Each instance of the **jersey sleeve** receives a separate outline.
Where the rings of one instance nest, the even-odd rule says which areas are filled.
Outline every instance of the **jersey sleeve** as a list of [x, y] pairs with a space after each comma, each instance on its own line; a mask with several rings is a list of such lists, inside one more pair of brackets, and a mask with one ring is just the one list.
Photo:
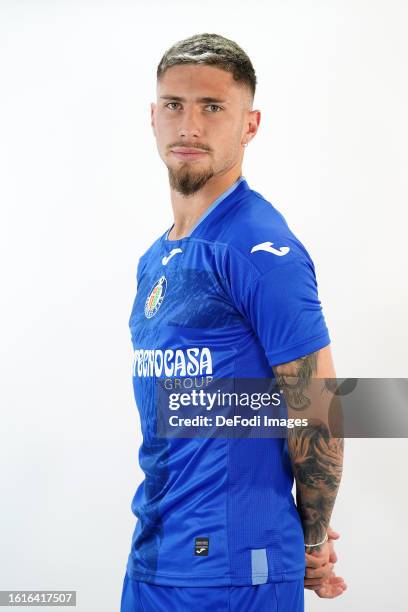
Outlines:
[[318, 294], [318, 288], [314, 266], [310, 257], [297, 255], [288, 262], [280, 263], [262, 272], [246, 269], [237, 258], [231, 269], [231, 285], [233, 298], [238, 308], [245, 317], [258, 337], [267, 357], [269, 364], [273, 366], [291, 361], [318, 350], [331, 343]]

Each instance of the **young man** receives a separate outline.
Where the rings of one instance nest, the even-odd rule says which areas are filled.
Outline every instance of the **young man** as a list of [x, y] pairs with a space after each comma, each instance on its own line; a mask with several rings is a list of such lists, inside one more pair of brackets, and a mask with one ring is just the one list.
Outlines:
[[[145, 476], [133, 499], [132, 509], [137, 518], [122, 593], [121, 612], [215, 611], [298, 612], [304, 610], [304, 587], [312, 589], [321, 597], [335, 597], [346, 588], [343, 579], [334, 576], [333, 565], [336, 560], [332, 540], [339, 536], [330, 530], [329, 522], [340, 481], [342, 465], [342, 439], [328, 438], [327, 417], [317, 426], [288, 431], [287, 438], [168, 438], [157, 435], [157, 379], [177, 380], [180, 387], [186, 380], [276, 377], [290, 411], [300, 412], [299, 398], [311, 396], [311, 378], [335, 378], [328, 332], [318, 297], [314, 266], [305, 248], [289, 228], [281, 213], [250, 186], [242, 174], [243, 151], [259, 130], [260, 112], [252, 109], [256, 79], [250, 59], [235, 42], [214, 34], [201, 34], [177, 43], [164, 54], [157, 69], [157, 103], [151, 106], [151, 120], [159, 154], [168, 169], [174, 222], [140, 258], [137, 270], [137, 292], [129, 323], [134, 351], [133, 379], [136, 402], [140, 413], [143, 438], [138, 457]], [[296, 478], [297, 506], [290, 491]]]

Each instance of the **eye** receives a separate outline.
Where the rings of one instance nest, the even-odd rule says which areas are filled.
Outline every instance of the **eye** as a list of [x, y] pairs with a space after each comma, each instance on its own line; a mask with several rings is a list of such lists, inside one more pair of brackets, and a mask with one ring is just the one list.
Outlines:
[[171, 110], [177, 110], [174, 108], [170, 108], [171, 105], [176, 105], [176, 106], [180, 104], [179, 102], [170, 102], [165, 105], [165, 106]]
[[210, 104], [205, 107], [206, 108], [216, 109], [217, 110], [212, 110], [209, 112], [218, 112], [223, 109], [222, 108], [222, 107], [216, 104]]

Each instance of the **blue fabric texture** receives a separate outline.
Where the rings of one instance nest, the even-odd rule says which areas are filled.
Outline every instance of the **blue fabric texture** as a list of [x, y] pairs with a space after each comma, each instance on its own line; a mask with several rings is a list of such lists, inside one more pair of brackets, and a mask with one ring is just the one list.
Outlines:
[[[139, 451], [139, 463], [145, 475], [130, 504], [136, 520], [127, 565], [128, 576], [139, 582], [176, 587], [253, 586], [253, 582], [278, 583], [303, 580], [305, 566], [303, 531], [292, 493], [293, 477], [286, 439], [166, 438], [157, 436], [156, 383], [158, 378], [201, 380], [208, 376], [225, 379], [273, 376], [271, 366], [297, 359], [329, 344], [330, 340], [319, 297], [314, 265], [305, 247], [293, 233], [279, 211], [241, 177], [198, 222], [188, 236], [174, 241], [167, 239], [168, 231], [158, 238], [140, 258], [137, 268], [137, 290], [129, 321], [133, 350], [132, 379], [136, 404], [139, 412], [143, 438]], [[262, 571], [253, 571], [261, 563]]]
[[243, 587], [173, 587], [158, 585], [154, 585], [141, 581], [133, 580], [126, 574], [124, 579], [120, 612], [246, 612], [304, 612], [304, 590], [303, 579], [289, 582], [282, 582]]

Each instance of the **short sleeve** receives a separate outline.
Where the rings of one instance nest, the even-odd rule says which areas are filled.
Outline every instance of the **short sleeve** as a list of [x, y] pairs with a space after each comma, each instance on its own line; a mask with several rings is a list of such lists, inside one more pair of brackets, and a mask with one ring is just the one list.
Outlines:
[[318, 350], [329, 344], [330, 339], [318, 294], [318, 288], [313, 261], [305, 256], [297, 256], [289, 262], [277, 265], [264, 272], [236, 285], [235, 297], [238, 301], [241, 310], [245, 315], [258, 338], [266, 354], [269, 364], [273, 366], [291, 361]]

